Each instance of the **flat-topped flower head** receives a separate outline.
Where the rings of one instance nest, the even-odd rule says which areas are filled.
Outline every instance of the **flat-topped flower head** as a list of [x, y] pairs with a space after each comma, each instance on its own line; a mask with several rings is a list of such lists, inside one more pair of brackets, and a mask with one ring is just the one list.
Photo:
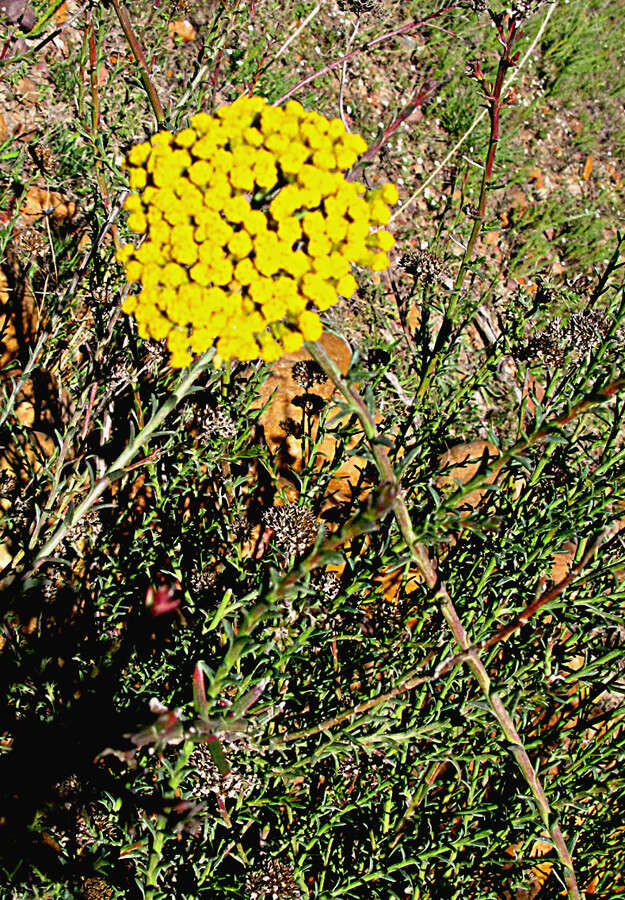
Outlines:
[[129, 280], [141, 283], [141, 290], [127, 298], [122, 309], [136, 318], [140, 337], [166, 341], [172, 367], [186, 367], [195, 355], [216, 346], [215, 365], [231, 358], [272, 361], [322, 336], [320, 314], [357, 289], [349, 264], [385, 269], [394, 238], [380, 226], [389, 223], [389, 206], [397, 202], [397, 189], [390, 183], [367, 193], [363, 184], [345, 179], [344, 170], [351, 168], [367, 146], [360, 136], [348, 133], [340, 119], [329, 120], [291, 100], [282, 108], [267, 105], [263, 97], [243, 97], [211, 114], [199, 113], [177, 135], [163, 130], [130, 150], [124, 163], [133, 192], [125, 201], [128, 227], [143, 238], [139, 245], [125, 244], [116, 255]]

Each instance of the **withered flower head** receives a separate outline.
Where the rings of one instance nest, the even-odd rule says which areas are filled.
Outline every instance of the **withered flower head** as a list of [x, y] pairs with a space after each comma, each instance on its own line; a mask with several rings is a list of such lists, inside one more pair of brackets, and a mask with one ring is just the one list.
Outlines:
[[156, 376], [163, 369], [167, 362], [169, 356], [165, 340], [147, 340], [144, 345], [146, 351], [145, 365], [151, 375]]
[[562, 362], [565, 354], [566, 342], [566, 331], [562, 325], [560, 317], [556, 317], [543, 329], [528, 340], [520, 355], [522, 359], [530, 359], [538, 357], [544, 364], [552, 368], [559, 366]]
[[312, 360], [302, 360], [293, 364], [292, 369], [292, 376], [298, 385], [306, 390], [310, 390], [313, 386], [322, 384], [327, 382], [328, 378], [317, 362]]
[[93, 546], [96, 542], [102, 530], [103, 526], [98, 511], [93, 509], [88, 512], [71, 527], [67, 532], [63, 540], [59, 546], [67, 551], [68, 547], [80, 542], [84, 542]]
[[274, 858], [266, 858], [260, 861], [259, 868], [249, 874], [246, 879], [246, 885], [249, 900], [301, 900], [302, 894], [295, 881], [292, 865]]
[[300, 408], [309, 415], [319, 415], [326, 404], [326, 402], [323, 398], [316, 394], [307, 392], [297, 397], [293, 398], [292, 404]]
[[399, 264], [408, 274], [413, 275], [415, 279], [429, 285], [442, 281], [447, 274], [447, 268], [443, 261], [433, 253], [427, 250], [409, 251], [401, 257]]
[[49, 251], [49, 243], [46, 237], [34, 227], [29, 227], [14, 231], [12, 242], [12, 246], [14, 250], [20, 257], [41, 258], [45, 257]]
[[84, 883], [84, 895], [87, 900], [110, 900], [114, 895], [114, 889], [102, 878], [93, 876], [86, 879]]
[[130, 384], [136, 377], [137, 373], [135, 368], [130, 360], [125, 355], [121, 354], [114, 354], [108, 361], [106, 377], [106, 382], [108, 393], [113, 394], [119, 392]]
[[264, 514], [264, 523], [273, 530], [275, 542], [283, 553], [287, 556], [304, 554], [314, 544], [321, 526], [312, 510], [292, 502], [283, 506], [273, 507]]
[[17, 480], [14, 474], [5, 469], [0, 469], [0, 496], [5, 497], [12, 494], [15, 490], [17, 486]]
[[244, 515], [237, 515], [232, 522], [232, 534], [235, 540], [243, 542], [248, 540], [251, 536], [253, 529], [252, 524], [248, 518]]
[[511, 10], [512, 17], [518, 20], [527, 18], [534, 14], [543, 4], [544, 0], [513, 0], [511, 6]]
[[565, 326], [559, 317], [555, 317], [546, 327], [529, 339], [521, 352], [521, 359], [530, 359], [537, 357], [543, 361], [545, 365], [554, 368], [562, 363], [567, 352], [571, 352], [575, 358], [595, 352], [602, 344], [612, 326], [611, 318], [601, 311], [586, 309], [572, 314]]
[[591, 309], [571, 314], [567, 327], [569, 342], [576, 348], [578, 353], [592, 353], [603, 343], [613, 323], [605, 313]]
[[258, 781], [254, 775], [245, 775], [233, 768], [225, 775], [220, 774], [206, 743], [201, 743], [195, 747], [189, 759], [189, 767], [194, 770], [194, 780], [193, 795], [199, 799], [205, 799], [215, 794], [219, 798], [246, 796], [253, 789], [258, 786]]
[[236, 424], [229, 415], [222, 410], [208, 411], [200, 427], [200, 438], [206, 440], [212, 438], [221, 438], [225, 440], [230, 440], [236, 436], [237, 430]]
[[75, 839], [79, 852], [85, 848], [100, 844], [106, 841], [114, 841], [119, 833], [116, 825], [112, 823], [107, 815], [99, 811], [92, 803], [84, 810], [77, 815], [76, 822]]
[[331, 602], [338, 596], [340, 589], [340, 580], [335, 572], [323, 572], [315, 575], [312, 581], [316, 592], [327, 602]]
[[217, 577], [214, 571], [209, 568], [201, 569], [195, 568], [191, 574], [190, 579], [190, 586], [194, 593], [200, 595], [209, 593], [215, 590], [217, 583]]

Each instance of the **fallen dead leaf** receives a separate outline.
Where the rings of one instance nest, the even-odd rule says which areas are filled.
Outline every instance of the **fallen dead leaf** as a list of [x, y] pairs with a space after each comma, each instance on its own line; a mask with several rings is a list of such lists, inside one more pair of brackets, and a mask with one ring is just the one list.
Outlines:
[[[436, 488], [443, 493], [452, 493], [458, 488], [458, 484], [465, 485], [477, 474], [484, 461], [488, 464], [490, 460], [499, 454], [498, 448], [492, 442], [477, 440], [455, 446], [442, 454], [438, 461], [443, 473], [437, 476], [434, 481]], [[487, 489], [479, 488], [464, 496], [460, 509], [467, 515], [478, 506]], [[486, 480], [485, 484], [492, 484], [498, 476], [490, 474]]]
[[494, 230], [484, 232], [482, 239], [484, 243], [488, 245], [493, 246], [497, 244], [500, 238], [500, 232]]
[[[298, 472], [302, 466], [302, 440], [285, 432], [284, 424], [290, 420], [296, 424], [302, 423], [303, 411], [297, 401], [306, 391], [293, 379], [292, 370], [295, 363], [310, 359], [308, 351], [303, 348], [295, 353], [285, 355], [271, 366], [271, 373], [259, 390], [258, 406], [269, 404], [259, 418], [268, 447], [277, 457], [283, 470], [291, 468]], [[326, 508], [342, 503], [351, 498], [354, 485], [359, 483], [366, 462], [359, 457], [350, 456], [341, 466], [330, 481], [326, 491]], [[319, 341], [345, 375], [351, 359], [351, 349], [345, 340], [325, 332]], [[328, 434], [317, 448], [316, 463], [319, 467], [333, 458], [337, 447], [337, 440]], [[333, 384], [328, 381], [310, 390], [324, 405], [329, 402], [334, 392]], [[330, 408], [328, 412], [329, 419], [335, 415], [336, 409]]]
[[169, 37], [172, 38], [178, 37], [183, 43], [189, 43], [196, 39], [196, 31], [192, 24], [187, 20], [180, 19], [169, 22], [168, 29]]
[[19, 80], [16, 87], [20, 97], [25, 103], [33, 104], [37, 102], [39, 95], [39, 89], [36, 83], [31, 78], [24, 77]]
[[66, 0], [58, 7], [55, 13], [55, 18], [58, 25], [63, 24], [67, 19], [69, 14]]
[[32, 186], [26, 193], [20, 209], [20, 217], [23, 224], [29, 226], [41, 219], [45, 215], [51, 215], [56, 224], [64, 224], [73, 219], [76, 213], [76, 204], [68, 198], [61, 194], [38, 186]]
[[583, 174], [582, 176], [584, 181], [588, 181], [591, 175], [593, 167], [593, 159], [592, 155], [588, 155], [583, 170]]

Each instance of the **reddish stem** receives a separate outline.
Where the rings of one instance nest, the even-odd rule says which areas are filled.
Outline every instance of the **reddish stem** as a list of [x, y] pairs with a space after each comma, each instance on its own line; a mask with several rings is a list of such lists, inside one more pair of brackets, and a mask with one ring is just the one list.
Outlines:
[[272, 104], [279, 105], [294, 94], [302, 87], [321, 76], [350, 60], [359, 53], [369, 49], [386, 40], [408, 32], [424, 25], [440, 30], [455, 37], [455, 35], [447, 29], [431, 24], [431, 20], [457, 8], [458, 4], [451, 4], [427, 16], [422, 20], [406, 23], [398, 28], [379, 36], [371, 41], [355, 49], [303, 79]]
[[349, 175], [348, 180], [354, 180], [363, 163], [373, 159], [391, 136], [399, 127], [415, 110], [420, 108], [431, 95], [437, 86], [437, 82], [428, 81], [421, 87], [415, 87], [411, 98], [400, 114], [390, 123], [379, 140], [374, 144], [360, 157], [357, 165]]
[[91, 388], [89, 399], [86, 412], [85, 420], [81, 437], [83, 441], [84, 440], [89, 430], [90, 418], [91, 413], [94, 403], [97, 391], [97, 383], [94, 383]]

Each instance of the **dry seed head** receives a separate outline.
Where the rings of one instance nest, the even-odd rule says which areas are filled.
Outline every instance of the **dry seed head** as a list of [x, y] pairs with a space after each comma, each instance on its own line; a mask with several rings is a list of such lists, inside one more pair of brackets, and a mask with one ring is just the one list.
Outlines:
[[312, 580], [316, 593], [322, 597], [325, 602], [330, 603], [337, 597], [340, 591], [340, 580], [334, 572], [322, 572], [321, 574], [317, 574]]
[[111, 366], [107, 381], [107, 389], [110, 394], [114, 394], [124, 388], [131, 383], [135, 374], [133, 367], [129, 366], [126, 360], [119, 359], [113, 362]]
[[37, 161], [37, 165], [46, 173], [55, 173], [58, 167], [58, 161], [54, 152], [49, 147], [32, 144], [29, 149], [31, 153]]
[[172, 16], [179, 18], [184, 18], [188, 17], [191, 8], [191, 4], [190, 0], [173, 0], [171, 12], [172, 12]]
[[530, 359], [537, 357], [546, 365], [551, 368], [555, 368], [562, 363], [566, 345], [566, 331], [562, 325], [560, 317], [556, 317], [542, 330], [528, 340], [521, 353], [522, 359]]
[[253, 528], [250, 522], [246, 516], [242, 515], [237, 515], [232, 522], [232, 534], [235, 540], [242, 542], [247, 541], [251, 536]]
[[49, 243], [46, 237], [33, 227], [29, 227], [15, 231], [12, 238], [12, 246], [17, 255], [21, 257], [35, 257], [42, 258], [46, 256], [49, 251]]
[[307, 392], [303, 394], [295, 397], [291, 401], [293, 405], [300, 408], [309, 415], [319, 415], [323, 409], [327, 402], [325, 399], [317, 394]]
[[107, 815], [98, 811], [95, 807], [91, 806], [84, 812], [78, 815], [76, 822], [75, 839], [79, 852], [83, 849], [87, 847], [99, 844], [105, 841], [110, 841], [115, 839], [117, 835], [117, 829], [115, 825], [110, 822]]
[[146, 342], [145, 346], [146, 354], [145, 364], [149, 373], [154, 376], [158, 374], [166, 363], [168, 358], [167, 344], [162, 340], [159, 341], [151, 340]]
[[359, 16], [372, 14], [379, 18], [385, 18], [385, 11], [383, 5], [375, 0], [336, 0], [338, 8], [346, 12], [348, 10]]
[[193, 794], [197, 799], [205, 799], [215, 795], [221, 798], [245, 796], [258, 786], [258, 779], [253, 775], [247, 776], [233, 769], [225, 775], [221, 775], [213, 759], [207, 744], [203, 743], [195, 747], [189, 759], [189, 767], [195, 770]]
[[290, 864], [274, 858], [265, 858], [260, 861], [257, 869], [249, 874], [246, 879], [246, 886], [248, 893], [248, 900], [301, 900], [302, 896], [301, 892], [295, 881], [293, 868]]
[[282, 506], [273, 507], [264, 514], [264, 523], [273, 530], [275, 543], [286, 556], [300, 555], [308, 551], [314, 544], [321, 526], [312, 510], [293, 503]]
[[104, 879], [99, 877], [88, 877], [84, 883], [84, 892], [85, 900], [110, 900], [114, 895], [114, 891], [112, 887], [108, 885]]
[[83, 541], [91, 545], [95, 544], [102, 530], [102, 523], [100, 519], [98, 511], [92, 509], [83, 516], [76, 524], [69, 528], [65, 536], [58, 547], [66, 552], [69, 546]]
[[518, 20], [527, 18], [534, 14], [543, 4], [546, 0], [513, 0], [509, 9], [508, 10], [512, 17]]
[[191, 588], [194, 593], [200, 595], [214, 592], [217, 585], [217, 577], [214, 571], [209, 568], [199, 569], [195, 568], [191, 574], [189, 582]]
[[292, 376], [296, 383], [301, 387], [308, 390], [317, 385], [327, 383], [328, 377], [316, 361], [312, 360], [302, 360], [295, 363], [292, 367]]
[[102, 284], [91, 288], [90, 295], [91, 302], [95, 304], [102, 309], [113, 309], [119, 305], [120, 301], [120, 294], [110, 284]]
[[0, 497], [5, 497], [14, 493], [17, 486], [17, 480], [14, 474], [5, 469], [0, 469]]
[[572, 352], [575, 358], [595, 352], [604, 341], [613, 323], [609, 316], [602, 312], [591, 309], [574, 312], [564, 326], [560, 317], [556, 317], [542, 330], [528, 340], [521, 352], [521, 358], [526, 359], [538, 357], [550, 368], [554, 368], [562, 364], [567, 352]]
[[447, 268], [441, 259], [430, 251], [426, 250], [409, 251], [401, 257], [399, 264], [406, 272], [425, 284], [433, 284], [437, 282], [441, 282], [446, 276], [448, 272]]
[[206, 416], [200, 426], [199, 437], [204, 440], [215, 438], [221, 438], [224, 440], [230, 440], [236, 436], [237, 430], [236, 424], [228, 414], [221, 410], [211, 411], [204, 415]]
[[604, 341], [613, 323], [608, 315], [600, 311], [589, 309], [571, 314], [567, 326], [568, 338], [571, 345], [577, 348], [577, 352], [581, 354], [594, 352]]

